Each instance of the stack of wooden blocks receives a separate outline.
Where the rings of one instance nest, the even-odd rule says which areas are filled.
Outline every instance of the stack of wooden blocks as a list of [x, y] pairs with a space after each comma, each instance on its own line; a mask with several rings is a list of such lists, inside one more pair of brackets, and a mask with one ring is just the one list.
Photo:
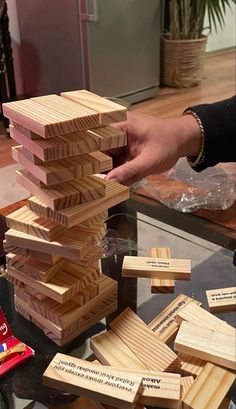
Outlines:
[[128, 188], [94, 175], [112, 169], [112, 159], [101, 151], [126, 145], [126, 135], [123, 131], [110, 127], [111, 123], [126, 120], [126, 108], [84, 90], [60, 94], [39, 97], [3, 104], [4, 115], [10, 119], [10, 134], [20, 145], [13, 148], [13, 157], [24, 169], [17, 171], [17, 181], [32, 194], [27, 205], [7, 216], [7, 224], [10, 229], [6, 232], [5, 249], [7, 253], [7, 279], [14, 285], [15, 295], [15, 306], [18, 312], [36, 324], [58, 345], [63, 345], [73, 339], [117, 308], [117, 282], [101, 274], [99, 263], [102, 248], [98, 245], [106, 230], [104, 221], [108, 208], [128, 198], [129, 194]]

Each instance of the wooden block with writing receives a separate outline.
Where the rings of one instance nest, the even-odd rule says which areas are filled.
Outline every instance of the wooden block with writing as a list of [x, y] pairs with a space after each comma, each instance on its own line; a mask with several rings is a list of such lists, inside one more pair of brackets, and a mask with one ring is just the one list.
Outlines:
[[180, 362], [176, 355], [169, 347], [156, 337], [156, 335], [148, 327], [130, 308], [126, 308], [110, 325], [113, 330], [127, 345], [138, 358], [138, 359], [142, 361], [147, 368], [151, 370], [176, 372], [178, 370]]
[[40, 104], [39, 102], [31, 99], [16, 101], [3, 104], [3, 111], [5, 116], [15, 122], [29, 129], [35, 133], [45, 138], [49, 138], [54, 136], [67, 134], [76, 131], [81, 131], [87, 129], [95, 128], [99, 126], [99, 114], [95, 111], [86, 107], [68, 101], [67, 107], [61, 105], [59, 110], [55, 103], [51, 107]]
[[50, 220], [40, 217], [30, 210], [27, 206], [23, 206], [22, 208], [18, 209], [6, 217], [7, 226], [15, 230], [19, 231], [41, 238], [45, 240], [51, 241], [60, 234], [64, 232], [66, 228], [59, 224]]
[[125, 256], [122, 267], [122, 275], [125, 277], [163, 278], [167, 279], [190, 280], [191, 270], [191, 265], [190, 260], [172, 259], [165, 259], [149, 257], [145, 257]]
[[236, 287], [227, 287], [229, 288], [224, 288], [211, 290], [207, 290], [206, 292], [209, 309], [212, 313], [213, 312], [236, 311]]
[[[174, 280], [151, 278], [151, 292], [154, 293], [173, 293], [174, 291]], [[148, 251], [150, 257], [161, 258], [171, 258], [170, 253], [170, 248], [150, 248]]]
[[183, 399], [183, 409], [218, 409], [226, 394], [233, 383], [235, 379], [235, 374], [231, 371], [221, 367], [208, 362], [205, 366], [201, 373], [194, 382]]
[[115, 122], [126, 121], [126, 115], [127, 109], [123, 106], [108, 100], [108, 99], [101, 97], [86, 90], [77, 90], [79, 91], [61, 92], [61, 96], [75, 102], [83, 105], [100, 113], [100, 124], [106, 125]]
[[218, 318], [201, 307], [193, 303], [189, 303], [188, 305], [184, 307], [181, 311], [178, 312], [175, 319], [180, 326], [182, 321], [187, 321], [200, 326], [222, 332], [234, 336], [236, 333], [235, 329], [224, 321]]
[[88, 154], [85, 154], [55, 161], [47, 162], [37, 165], [30, 161], [23, 154], [21, 146], [12, 147], [12, 155], [15, 161], [16, 161], [28, 171], [46, 185], [49, 186], [62, 182], [68, 181], [97, 173], [106, 171], [112, 169], [112, 158], [101, 152], [96, 152]]
[[49, 242], [34, 236], [11, 229], [7, 231], [5, 235], [7, 244], [22, 247], [27, 249], [34, 250], [51, 254], [56, 254], [63, 257], [75, 260], [80, 260], [84, 258], [87, 252], [91, 249], [92, 245], [101, 239], [105, 233], [105, 229], [103, 224], [99, 225], [94, 225], [93, 228], [84, 226], [76, 226], [66, 231], [61, 235], [57, 237], [55, 241]]
[[112, 329], [108, 331], [93, 337], [90, 341], [90, 345], [92, 350], [101, 363], [105, 365], [109, 365], [118, 367], [123, 368], [131, 368], [136, 370], [141, 369], [147, 369], [144, 363], [138, 359], [132, 351]]
[[193, 356], [225, 367], [231, 369], [236, 369], [236, 351], [235, 347], [236, 343], [236, 337], [228, 334], [228, 333], [219, 332], [214, 330], [204, 328], [188, 322], [183, 321], [178, 332], [174, 345], [175, 350], [188, 354]]
[[180, 371], [182, 376], [188, 376], [192, 375], [194, 378], [198, 376], [200, 374], [206, 363], [206, 361], [199, 358], [197, 358], [180, 352], [179, 351], [178, 356], [181, 362], [181, 367]]
[[200, 304], [200, 303], [187, 296], [183, 294], [180, 294], [159, 314], [147, 325], [163, 342], [170, 342], [173, 338], [177, 331], [179, 326], [176, 321], [175, 318], [178, 312], [187, 305], [192, 302], [195, 303]]
[[106, 193], [104, 197], [95, 200], [91, 202], [78, 205], [62, 210], [58, 211], [53, 211], [48, 207], [43, 204], [40, 200], [35, 197], [31, 197], [28, 201], [29, 208], [37, 214], [43, 217], [48, 218], [57, 222], [67, 227], [71, 227], [81, 223], [91, 217], [97, 214], [99, 208], [99, 213], [129, 198], [129, 190], [128, 188], [117, 183], [111, 182], [105, 180], [106, 188]]
[[34, 156], [30, 159], [37, 161], [38, 158], [45, 162], [52, 161], [69, 157], [93, 152], [102, 150], [106, 150], [124, 146], [127, 144], [127, 136], [124, 131], [108, 126], [80, 132], [75, 132], [62, 136], [53, 137], [46, 140], [26, 129], [18, 124], [14, 124], [14, 127], [10, 126], [10, 136], [21, 145], [25, 146]]

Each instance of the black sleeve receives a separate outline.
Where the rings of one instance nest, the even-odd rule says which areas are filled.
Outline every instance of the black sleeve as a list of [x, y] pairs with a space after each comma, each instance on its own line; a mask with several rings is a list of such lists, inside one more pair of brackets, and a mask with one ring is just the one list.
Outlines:
[[219, 162], [235, 162], [236, 158], [236, 96], [231, 97], [231, 98], [211, 104], [204, 104], [191, 107], [188, 108], [197, 114], [201, 121], [204, 129], [204, 148], [205, 160], [198, 166], [194, 167], [195, 171], [200, 171], [210, 166], [214, 166]]

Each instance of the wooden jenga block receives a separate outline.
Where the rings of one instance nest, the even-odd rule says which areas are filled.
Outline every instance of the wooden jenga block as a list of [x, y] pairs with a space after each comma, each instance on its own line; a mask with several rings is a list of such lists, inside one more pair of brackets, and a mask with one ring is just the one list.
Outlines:
[[29, 255], [29, 250], [25, 248], [23, 248], [16, 246], [7, 244], [6, 240], [3, 240], [3, 247], [5, 252], [8, 253], [12, 253], [21, 257], [28, 257]]
[[23, 272], [27, 275], [34, 279], [45, 282], [49, 281], [61, 268], [64, 262], [64, 259], [59, 259], [56, 263], [52, 265], [36, 260], [32, 258], [28, 255], [24, 256], [19, 256], [12, 253], [8, 253], [6, 257], [7, 263], [10, 267], [12, 267], [17, 270], [19, 270]]
[[181, 362], [181, 367], [180, 371], [182, 376], [188, 376], [192, 375], [194, 378], [198, 376], [200, 374], [206, 363], [206, 361], [199, 358], [197, 358], [180, 352], [179, 351], [178, 356]]
[[[174, 291], [174, 280], [161, 279], [155, 278], [151, 278], [151, 292], [154, 293], [173, 293]], [[170, 248], [150, 248], [148, 251], [150, 257], [161, 258], [171, 258], [170, 253]]]
[[163, 278], [167, 279], [190, 280], [191, 270], [191, 265], [190, 260], [172, 259], [163, 259], [159, 258], [147, 257], [125, 256], [122, 267], [122, 275], [125, 277]]
[[66, 231], [61, 235], [57, 237], [56, 241], [49, 242], [40, 238], [11, 229], [7, 231], [5, 235], [7, 244], [21, 247], [42, 252], [56, 254], [63, 257], [75, 260], [80, 260], [84, 258], [87, 252], [91, 249], [92, 245], [101, 239], [105, 233], [104, 225], [94, 225], [93, 228], [84, 226], [74, 227]]
[[144, 363], [138, 359], [132, 351], [112, 329], [108, 331], [93, 337], [90, 341], [90, 345], [92, 350], [96, 356], [102, 364], [107, 365], [123, 368], [131, 368], [136, 370], [141, 369], [147, 369]]
[[102, 221], [106, 221], [106, 220], [108, 217], [108, 211], [104, 211], [86, 220], [81, 224], [87, 226], [92, 226], [92, 225], [101, 223]]
[[[10, 119], [9, 120], [10, 124], [9, 127], [10, 133], [11, 131], [11, 129], [14, 128], [16, 129], [25, 136], [29, 139], [32, 140], [44, 140], [40, 135], [35, 133], [28, 128], [27, 128], [20, 124]], [[13, 136], [12, 139], [14, 139]], [[19, 142], [20, 144], [22, 143], [20, 142]]]
[[181, 391], [180, 402], [178, 406], [178, 409], [184, 409], [183, 402], [182, 402], [187, 393], [192, 386], [194, 382], [194, 377], [192, 376], [184, 376], [186, 377], [181, 377], [180, 382], [181, 380]]
[[130, 308], [126, 308], [110, 325], [113, 330], [127, 345], [138, 358], [138, 359], [142, 361], [147, 368], [151, 370], [175, 372], [178, 370], [180, 362], [177, 356], [169, 347], [156, 337], [156, 335], [148, 327]]
[[30, 257], [36, 261], [38, 261], [47, 264], [53, 265], [59, 261], [61, 257], [53, 254], [49, 254], [41, 252], [30, 250], [6, 243], [5, 239], [3, 242], [4, 249], [6, 253], [12, 253], [16, 255], [18, 255], [22, 257]]
[[235, 329], [224, 321], [218, 318], [201, 307], [193, 303], [189, 303], [189, 304], [182, 309], [182, 310], [177, 313], [176, 318], [177, 323], [180, 325], [182, 321], [187, 321], [202, 327], [211, 329], [225, 333], [234, 336], [236, 333]]
[[183, 409], [218, 409], [226, 394], [233, 383], [235, 379], [235, 374], [231, 371], [221, 367], [208, 362], [205, 366], [201, 373], [197, 378], [183, 399]]
[[79, 91], [62, 92], [60, 95], [63, 97], [75, 102], [83, 105], [100, 113], [100, 123], [105, 124], [109, 124], [115, 122], [126, 121], [126, 114], [127, 108], [108, 100], [108, 99], [101, 97], [86, 90], [77, 90]]
[[105, 196], [105, 190], [106, 190], [104, 182], [95, 176], [89, 176], [81, 179], [77, 179], [67, 182], [60, 183], [49, 187], [43, 184], [38, 184], [39, 180], [25, 170], [16, 171], [16, 179], [23, 187], [31, 192], [31, 194], [36, 195], [46, 205], [53, 210], [58, 210], [73, 206], [82, 203], [91, 201]]
[[15, 230], [19, 231], [41, 238], [45, 240], [51, 241], [61, 233], [66, 230], [63, 226], [51, 220], [45, 219], [40, 217], [30, 210], [27, 206], [23, 206], [22, 208], [18, 209], [6, 217], [7, 226]]
[[45, 138], [49, 138], [54, 136], [67, 134], [76, 131], [81, 131], [87, 129], [95, 128], [100, 125], [99, 118], [99, 114], [95, 111], [80, 105], [69, 101], [58, 109], [55, 103], [53, 108], [39, 103], [39, 99], [37, 102], [31, 99], [26, 100], [16, 101], [3, 104], [3, 111], [5, 116], [29, 129], [39, 135]]
[[18, 124], [14, 124], [14, 127], [10, 126], [10, 136], [21, 145], [25, 146], [34, 156], [32, 159], [38, 158], [45, 162], [61, 159], [93, 152], [102, 150], [106, 150], [124, 146], [127, 144], [127, 137], [124, 131], [108, 126], [80, 132], [75, 132], [62, 136], [51, 138], [46, 140], [44, 139]]
[[[79, 292], [82, 287], [83, 271], [85, 275], [84, 270], [77, 265], [70, 264], [73, 266], [68, 273], [67, 267], [67, 263], [65, 263], [59, 271], [49, 279], [47, 283], [34, 279], [33, 279], [26, 274], [20, 269], [16, 269], [8, 265], [7, 270], [7, 277], [11, 282], [11, 277], [21, 282], [30, 287], [35, 289], [39, 292], [52, 299], [59, 303], [63, 303], [70, 299]], [[98, 276], [96, 270], [87, 269], [86, 273], [87, 279], [91, 281]]]
[[200, 304], [200, 303], [187, 296], [183, 294], [180, 294], [159, 314], [147, 325], [158, 337], [160, 339], [164, 342], [170, 342], [173, 338], [177, 331], [179, 326], [176, 321], [175, 318], [178, 312], [187, 305], [192, 302], [195, 303]]
[[224, 288], [211, 290], [207, 290], [206, 293], [210, 312], [217, 312], [232, 311], [236, 311], [236, 287], [227, 287], [229, 288]]
[[81, 223], [91, 217], [97, 214], [99, 208], [99, 212], [102, 212], [115, 205], [129, 198], [129, 190], [128, 188], [117, 183], [111, 182], [105, 180], [106, 186], [106, 193], [104, 197], [97, 199], [92, 202], [86, 203], [80, 205], [74, 206], [70, 208], [58, 211], [53, 211], [48, 207], [43, 204], [40, 200], [35, 197], [31, 197], [28, 201], [29, 208], [37, 214], [43, 217], [48, 218], [57, 222], [67, 227], [71, 227]]
[[204, 328], [188, 322], [183, 321], [181, 325], [174, 343], [175, 350], [188, 354], [193, 356], [225, 367], [231, 369], [236, 369], [236, 348], [235, 350], [236, 341], [235, 336], [229, 335], [226, 331], [226, 333]]
[[58, 183], [68, 181], [97, 173], [106, 171], [112, 169], [112, 158], [101, 152], [97, 152], [76, 156], [70, 158], [49, 162], [44, 163], [46, 164], [36, 165], [30, 161], [23, 155], [21, 146], [12, 147], [12, 155], [15, 160], [29, 172], [41, 181], [48, 186], [54, 185]]

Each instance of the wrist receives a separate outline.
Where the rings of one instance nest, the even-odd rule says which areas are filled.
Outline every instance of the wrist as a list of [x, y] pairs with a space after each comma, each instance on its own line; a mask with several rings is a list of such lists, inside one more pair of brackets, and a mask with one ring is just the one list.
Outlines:
[[180, 137], [181, 141], [180, 148], [180, 157], [198, 157], [201, 151], [203, 146], [203, 142], [204, 134], [203, 127], [201, 130], [200, 124], [194, 116], [186, 111], [180, 119]]

